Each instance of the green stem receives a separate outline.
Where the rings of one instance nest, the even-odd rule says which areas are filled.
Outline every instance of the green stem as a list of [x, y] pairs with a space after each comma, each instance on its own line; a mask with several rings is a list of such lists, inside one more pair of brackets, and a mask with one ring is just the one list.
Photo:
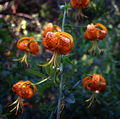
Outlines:
[[62, 30], [64, 33], [64, 29], [65, 21], [66, 11], [64, 7], [64, 13], [62, 23]]
[[[59, 96], [57, 110], [57, 119], [60, 119], [61, 105], [62, 95], [62, 91], [63, 85], [62, 87], [63, 83], [63, 55], [61, 55], [61, 59], [60, 70], [60, 74], [61, 72], [60, 77], [59, 91]], [[66, 15], [66, 11], [64, 8], [64, 14], [62, 22], [62, 31], [64, 32], [65, 19]]]
[[61, 106], [62, 93], [62, 79], [60, 79], [59, 90], [59, 97], [58, 101], [57, 114], [57, 119], [60, 119]]
[[39, 82], [34, 84], [34, 85], [38, 85], [48, 80], [50, 77], [47, 78]]

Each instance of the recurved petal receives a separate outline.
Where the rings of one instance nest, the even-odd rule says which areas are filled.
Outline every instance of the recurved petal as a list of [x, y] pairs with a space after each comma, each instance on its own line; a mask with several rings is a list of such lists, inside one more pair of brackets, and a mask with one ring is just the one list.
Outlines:
[[[107, 35], [107, 28], [104, 25], [98, 23], [96, 24], [95, 27], [99, 27], [102, 28], [100, 29], [100, 33], [98, 37], [99, 39], [104, 39], [106, 36]], [[102, 30], [101, 30], [102, 29]]]
[[65, 32], [61, 32], [60, 35], [58, 43], [57, 49], [60, 55], [61, 54], [68, 54], [72, 51], [73, 45], [73, 37], [69, 34]]

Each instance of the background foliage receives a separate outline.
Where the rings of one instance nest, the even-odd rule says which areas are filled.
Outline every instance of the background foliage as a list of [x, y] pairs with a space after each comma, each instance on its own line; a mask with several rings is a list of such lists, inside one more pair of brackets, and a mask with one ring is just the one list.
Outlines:
[[[82, 12], [89, 18], [85, 19], [81, 18], [77, 20], [76, 15], [77, 11], [71, 8], [68, 0], [67, 0], [67, 4], [64, 9], [67, 9], [67, 14], [65, 24], [65, 31], [69, 33], [73, 36], [74, 40], [74, 47], [72, 51], [69, 55], [64, 56], [64, 70], [63, 93], [63, 104], [64, 108], [61, 113], [61, 119], [115, 119], [120, 119], [120, 79], [119, 81], [120, 73], [120, 10], [120, 1], [116, 0], [91, 0], [90, 6]], [[58, 86], [59, 82], [53, 79], [38, 86], [38, 90], [36, 95], [32, 99], [26, 100], [31, 104], [26, 107], [23, 116], [20, 112], [17, 117], [13, 114], [9, 113], [10, 108], [6, 105], [12, 103], [17, 97], [15, 94], [13, 94], [11, 89], [13, 84], [20, 80], [29, 80], [34, 83], [39, 81], [48, 76], [46, 72], [48, 69], [48, 67], [45, 69], [37, 66], [37, 64], [42, 63], [46, 61], [51, 57], [51, 53], [47, 51], [43, 48], [41, 43], [42, 37], [41, 32], [45, 24], [49, 22], [53, 22], [61, 27], [62, 18], [63, 18], [64, 1], [58, 0], [30, 0], [17, 0], [15, 1], [9, 0], [6, 2], [0, 0], [0, 119], [15, 119], [13, 118], [24, 119], [56, 119], [56, 110], [59, 92]], [[88, 24], [91, 23], [101, 23], [105, 25], [108, 29], [108, 33], [107, 37], [103, 40], [99, 42], [99, 47], [105, 49], [105, 54], [102, 56], [98, 54], [96, 55], [91, 54], [87, 56], [86, 51], [91, 47], [92, 43], [84, 39], [84, 33]], [[98, 94], [97, 96], [101, 103], [94, 102], [91, 108], [88, 109], [85, 100], [89, 98], [92, 92], [84, 89], [82, 82], [83, 78], [87, 75], [97, 73], [102, 75], [106, 79], [107, 85], [107, 90], [104, 92]], [[41, 48], [41, 52], [36, 56], [29, 56], [29, 61], [30, 67], [28, 70], [25, 65], [17, 62], [14, 62], [11, 60], [22, 56], [24, 54], [16, 48], [16, 44], [17, 40], [23, 36], [33, 36], [39, 43]], [[14, 13], [15, 8], [16, 6], [16, 12]]]

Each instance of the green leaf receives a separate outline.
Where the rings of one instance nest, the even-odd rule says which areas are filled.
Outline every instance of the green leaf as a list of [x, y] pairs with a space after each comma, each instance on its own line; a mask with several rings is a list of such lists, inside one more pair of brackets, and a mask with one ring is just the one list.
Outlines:
[[75, 99], [73, 95], [69, 97], [65, 97], [65, 101], [68, 103], [72, 104], [75, 103]]
[[27, 72], [34, 75], [39, 77], [46, 78], [46, 76], [42, 73], [37, 71], [31, 70], [33, 69], [28, 69]]

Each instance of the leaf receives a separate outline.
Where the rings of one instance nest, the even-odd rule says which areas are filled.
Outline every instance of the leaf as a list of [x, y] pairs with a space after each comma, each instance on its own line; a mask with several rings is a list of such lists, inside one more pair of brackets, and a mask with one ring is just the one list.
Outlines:
[[75, 103], [75, 98], [71, 99], [73, 98], [66, 97], [65, 100], [66, 102], [71, 104]]
[[74, 88], [82, 81], [80, 80], [72, 87]]
[[72, 104], [75, 103], [75, 99], [73, 94], [70, 94], [69, 97], [65, 97], [65, 99], [64, 100], [68, 103]]
[[27, 69], [27, 72], [37, 76], [39, 77], [46, 78], [46, 77], [43, 73], [35, 71], [31, 69]]

